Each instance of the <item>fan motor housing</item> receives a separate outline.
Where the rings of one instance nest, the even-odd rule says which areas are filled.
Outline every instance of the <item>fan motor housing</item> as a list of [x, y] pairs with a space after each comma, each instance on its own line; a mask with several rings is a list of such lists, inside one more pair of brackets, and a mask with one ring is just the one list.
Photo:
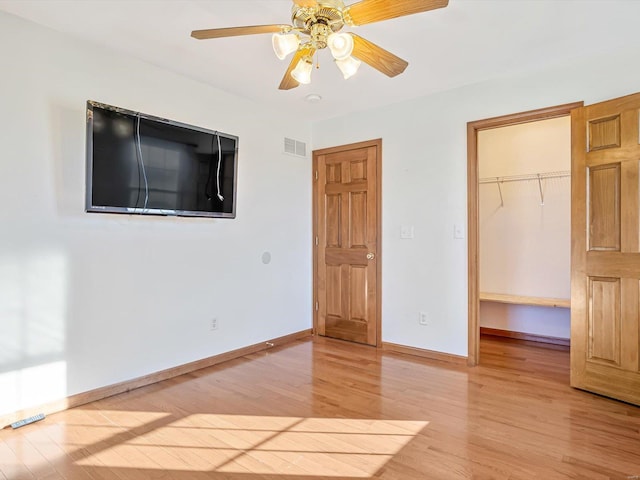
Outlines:
[[339, 31], [344, 27], [345, 23], [343, 13], [345, 6], [343, 0], [319, 0], [316, 6], [312, 7], [302, 7], [297, 5], [293, 5], [292, 10], [292, 24], [303, 33], [311, 36], [318, 48], [322, 48], [326, 47], [326, 38], [330, 33]]

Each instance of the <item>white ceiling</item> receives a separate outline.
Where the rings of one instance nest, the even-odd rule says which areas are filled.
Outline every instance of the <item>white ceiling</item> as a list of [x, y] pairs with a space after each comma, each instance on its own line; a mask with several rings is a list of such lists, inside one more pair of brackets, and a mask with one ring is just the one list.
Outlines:
[[[103, 45], [211, 85], [303, 118], [314, 120], [401, 101], [501, 76], [520, 73], [640, 45], [637, 23], [640, 18], [640, 0], [451, 0], [447, 8], [359, 27], [356, 33], [409, 61], [409, 66], [403, 74], [391, 79], [364, 64], [353, 79], [344, 80], [325, 49], [319, 56], [320, 69], [313, 72], [312, 83], [286, 92], [277, 89], [289, 59], [280, 62], [272, 52], [270, 34], [199, 41], [190, 37], [190, 30], [233, 26], [290, 23], [291, 0], [0, 0], [0, 9], [81, 39]], [[317, 93], [324, 98], [319, 104], [311, 105], [303, 99], [308, 93]]]

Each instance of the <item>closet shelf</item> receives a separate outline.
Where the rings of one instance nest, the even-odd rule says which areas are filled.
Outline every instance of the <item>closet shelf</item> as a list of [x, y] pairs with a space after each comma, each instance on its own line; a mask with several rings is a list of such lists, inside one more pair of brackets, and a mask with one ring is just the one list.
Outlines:
[[549, 298], [541, 297], [536, 297], [517, 295], [480, 292], [479, 297], [480, 301], [484, 301], [501, 303], [525, 305], [565, 308], [570, 308], [570, 299]]
[[498, 177], [488, 177], [479, 179], [479, 184], [495, 184], [497, 185], [500, 197], [500, 206], [504, 208], [504, 200], [501, 187], [501, 184], [511, 182], [536, 180], [538, 184], [540, 196], [540, 204], [544, 206], [544, 195], [542, 183], [543, 180], [551, 178], [557, 178], [570, 177], [570, 171], [557, 171], [551, 172], [530, 174]]
[[479, 184], [483, 184], [504, 183], [520, 181], [542, 180], [550, 178], [557, 178], [570, 177], [571, 171], [556, 171], [554, 172], [539, 173], [509, 176], [487, 177], [479, 179]]

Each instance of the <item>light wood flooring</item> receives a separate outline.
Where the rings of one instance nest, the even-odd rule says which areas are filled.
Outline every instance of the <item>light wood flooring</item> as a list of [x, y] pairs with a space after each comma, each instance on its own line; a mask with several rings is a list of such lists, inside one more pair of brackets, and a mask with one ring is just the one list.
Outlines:
[[567, 350], [542, 348], [487, 337], [481, 341], [481, 366], [471, 368], [381, 351], [374, 348], [326, 339], [301, 341], [252, 355], [47, 417], [44, 421], [15, 430], [0, 430], [0, 479], [164, 480], [363, 479], [640, 479], [640, 408], [573, 389], [568, 386], [569, 359]]

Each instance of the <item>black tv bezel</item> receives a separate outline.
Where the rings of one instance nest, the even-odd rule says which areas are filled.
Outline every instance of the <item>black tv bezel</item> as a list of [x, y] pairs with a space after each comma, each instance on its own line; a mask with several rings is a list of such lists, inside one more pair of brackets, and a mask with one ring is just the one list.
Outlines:
[[[236, 218], [237, 196], [238, 148], [239, 140], [237, 136], [147, 114], [94, 101], [88, 99], [86, 115], [86, 155], [85, 212], [90, 213], [110, 213], [136, 215], [174, 216], [187, 217], [218, 218]], [[232, 212], [218, 212], [144, 208], [105, 206], [97, 206], [92, 204], [93, 175], [93, 111], [94, 107], [113, 111], [127, 115], [138, 116], [142, 119], [150, 121], [188, 129], [213, 135], [218, 135], [223, 138], [231, 139], [235, 142], [234, 157], [233, 190]]]

